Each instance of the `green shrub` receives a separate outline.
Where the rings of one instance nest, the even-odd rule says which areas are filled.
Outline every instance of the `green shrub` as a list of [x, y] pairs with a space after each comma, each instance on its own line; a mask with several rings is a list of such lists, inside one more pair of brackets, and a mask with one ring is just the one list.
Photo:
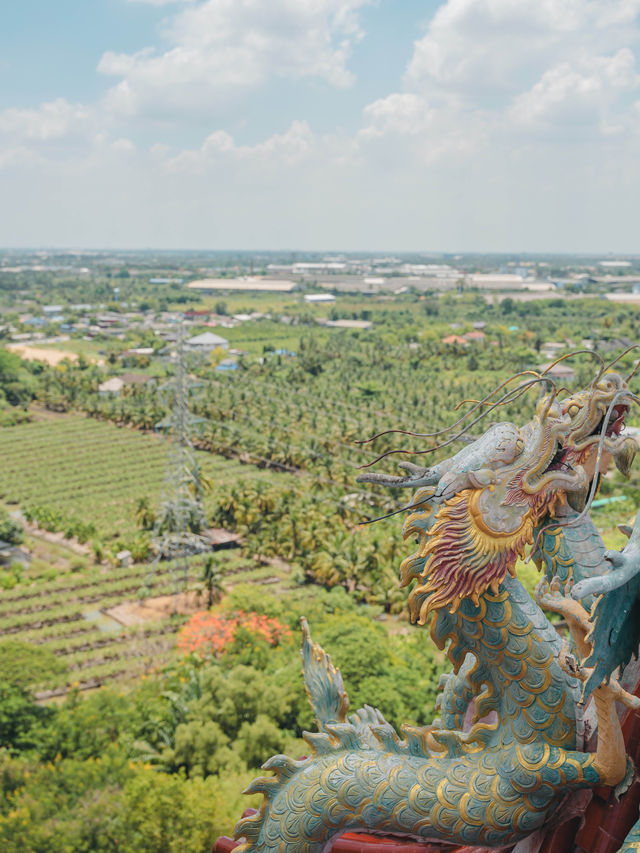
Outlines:
[[12, 639], [5, 639], [0, 642], [0, 680], [16, 687], [25, 688], [36, 685], [53, 675], [63, 673], [66, 669], [66, 665], [51, 651], [43, 647]]
[[8, 511], [4, 507], [0, 507], [0, 540], [13, 544], [20, 544], [24, 539], [24, 530], [22, 524], [10, 516]]

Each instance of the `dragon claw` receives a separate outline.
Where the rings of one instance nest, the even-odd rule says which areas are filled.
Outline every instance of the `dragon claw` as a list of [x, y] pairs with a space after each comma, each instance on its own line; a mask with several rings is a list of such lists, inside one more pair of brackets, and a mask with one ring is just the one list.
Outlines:
[[612, 550], [606, 550], [604, 554], [604, 559], [611, 564], [614, 569], [622, 567], [625, 563], [625, 557], [620, 551]]
[[558, 662], [561, 668], [570, 676], [585, 681], [588, 676], [583, 672], [578, 662], [574, 656], [569, 650], [569, 647], [564, 643], [558, 654]]
[[[554, 576], [550, 583], [545, 578], [537, 585], [535, 596], [537, 604], [542, 607], [563, 616], [570, 625], [574, 623], [580, 624], [584, 632], [588, 632], [588, 615], [579, 603], [575, 600], [573, 579], [569, 579], [563, 586], [559, 576]], [[576, 591], [580, 584], [575, 587]]]

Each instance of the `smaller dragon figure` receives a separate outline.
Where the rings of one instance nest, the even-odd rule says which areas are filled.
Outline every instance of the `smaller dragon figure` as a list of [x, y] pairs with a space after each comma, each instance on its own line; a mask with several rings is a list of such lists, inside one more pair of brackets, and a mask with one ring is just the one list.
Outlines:
[[[493, 426], [479, 439], [432, 469], [411, 470], [406, 485], [417, 486], [403, 533], [417, 542], [417, 550], [401, 564], [402, 584], [414, 584], [409, 600], [412, 619], [422, 625], [431, 619], [431, 636], [440, 649], [444, 647], [458, 675], [463, 667], [475, 701], [473, 727], [465, 733], [460, 725], [403, 726], [401, 738], [378, 711], [366, 706], [348, 717], [348, 700], [340, 675], [303, 625], [305, 680], [320, 732], [303, 734], [313, 754], [302, 761], [276, 755], [263, 766], [276, 774], [253, 781], [247, 792], [262, 792], [266, 798], [258, 814], [244, 819], [236, 827], [237, 853], [320, 853], [329, 841], [347, 830], [376, 830], [408, 834], [435, 841], [499, 847], [517, 842], [545, 824], [568, 792], [599, 785], [618, 785], [627, 775], [627, 762], [615, 703], [620, 700], [635, 707], [639, 701], [624, 692], [613, 673], [591, 690], [598, 717], [599, 740], [595, 754], [578, 749], [579, 683], [590, 679], [589, 669], [564, 650], [558, 634], [515, 576], [516, 561], [571, 494], [585, 498], [590, 478], [582, 463], [567, 460], [572, 417], [551, 395], [540, 400], [534, 419], [520, 429], [512, 423]], [[565, 614], [581, 659], [594, 655], [587, 611], [555, 581], [538, 591], [544, 605]], [[446, 723], [462, 723], [455, 707]]]

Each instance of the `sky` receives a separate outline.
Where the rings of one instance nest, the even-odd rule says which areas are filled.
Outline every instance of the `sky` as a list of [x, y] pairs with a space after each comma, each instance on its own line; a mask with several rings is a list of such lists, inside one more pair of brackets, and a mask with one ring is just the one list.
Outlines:
[[22, 0], [3, 5], [0, 30], [0, 246], [14, 247], [466, 252], [555, 252], [640, 253], [640, 0], [89, 0]]

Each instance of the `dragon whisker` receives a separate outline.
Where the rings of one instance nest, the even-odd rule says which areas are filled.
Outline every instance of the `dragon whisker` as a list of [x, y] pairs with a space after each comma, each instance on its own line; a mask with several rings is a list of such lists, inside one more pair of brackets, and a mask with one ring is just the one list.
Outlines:
[[600, 371], [594, 380], [592, 384], [594, 385], [600, 378], [604, 373], [604, 372], [612, 367], [622, 359], [627, 354], [635, 349], [640, 349], [640, 345], [635, 344], [631, 346], [626, 349], [618, 356], [614, 359], [606, 366], [602, 366]]
[[544, 371], [540, 374], [543, 376], [560, 363], [565, 360], [581, 354], [587, 354], [592, 356], [600, 362], [601, 368], [601, 372], [598, 376], [598, 378], [605, 369], [603, 358], [595, 351], [586, 349], [579, 350], [576, 350], [566, 354], [558, 358], [546, 367]]
[[635, 366], [628, 376], [625, 378], [625, 382], [627, 382], [627, 383], [637, 374], [640, 369], [640, 360], [639, 358]]
[[455, 406], [454, 411], [457, 411], [462, 404], [470, 401], [477, 404], [459, 419], [449, 426], [433, 433], [419, 433], [398, 428], [386, 430], [372, 436], [365, 440], [359, 440], [354, 443], [363, 445], [371, 442], [384, 435], [396, 433], [408, 435], [413, 437], [428, 438], [436, 437], [449, 432], [469, 417], [477, 408], [488, 403], [493, 395], [502, 389], [510, 382], [517, 378], [527, 375], [540, 376], [536, 371], [527, 370], [513, 375], [494, 388], [486, 397], [479, 401], [473, 400], [465, 400]]
[[386, 514], [382, 516], [361, 521], [360, 524], [365, 525], [371, 524], [394, 516], [402, 512], [423, 506], [433, 497], [431, 495], [429, 498], [420, 502], [406, 505]]
[[448, 446], [458, 440], [489, 413], [500, 405], [502, 400], [506, 399], [523, 391], [524, 389], [543, 382], [549, 382], [554, 388], [553, 400], [558, 392], [554, 382], [547, 377], [539, 377], [524, 383], [511, 391], [488, 409], [468, 424], [459, 433], [445, 441], [431, 448], [423, 450], [415, 450], [393, 449], [385, 452], [370, 462], [358, 467], [363, 468], [370, 467], [389, 455], [395, 454], [422, 455], [434, 452]]
[[[537, 371], [529, 370], [514, 374], [502, 383], [494, 388], [486, 397], [481, 400], [469, 399], [462, 400], [455, 406], [454, 411], [456, 411], [463, 405], [467, 403], [473, 403], [478, 405], [476, 406], [488, 405], [493, 395], [506, 386], [511, 381], [514, 379], [523, 377], [529, 375], [539, 378], [541, 376]], [[474, 411], [472, 408], [466, 415], [466, 417]]]

